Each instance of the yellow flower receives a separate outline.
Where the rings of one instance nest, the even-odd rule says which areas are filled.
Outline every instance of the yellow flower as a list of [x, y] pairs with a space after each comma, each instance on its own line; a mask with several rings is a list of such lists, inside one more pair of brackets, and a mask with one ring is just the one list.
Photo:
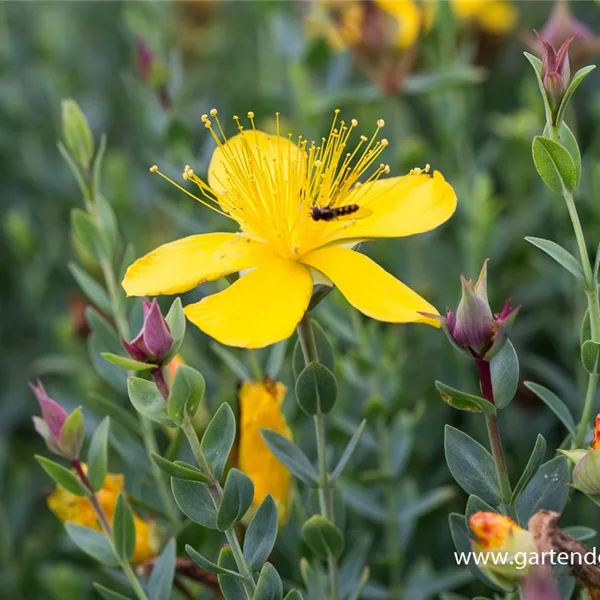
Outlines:
[[518, 12], [515, 6], [510, 2], [506, 0], [450, 0], [454, 12], [459, 19], [465, 21], [473, 21], [484, 30], [492, 34], [499, 35], [505, 34], [515, 29], [517, 22]]
[[[289, 337], [308, 308], [314, 283], [334, 284], [353, 306], [371, 318], [393, 323], [424, 322], [437, 326], [437, 320], [419, 314], [437, 312], [428, 302], [365, 256], [352, 249], [358, 242], [373, 238], [409, 236], [436, 228], [453, 214], [456, 206], [456, 194], [440, 173], [415, 168], [408, 176], [379, 179], [390, 170], [387, 164], [372, 167], [388, 144], [387, 139], [377, 139], [384, 122], [380, 119], [372, 137], [360, 136], [354, 149], [348, 144], [359, 123], [339, 121], [337, 109], [328, 138], [315, 145], [300, 137], [296, 145], [289, 138], [264, 133], [254, 128], [254, 113], [248, 113], [252, 128], [246, 131], [235, 116], [240, 132], [227, 141], [215, 109], [202, 118], [217, 144], [208, 168], [208, 182], [203, 181], [187, 166], [183, 178], [197, 185], [202, 195], [194, 198], [214, 211], [235, 221], [240, 232], [193, 235], [161, 246], [129, 266], [122, 285], [129, 296], [177, 294], [238, 271], [242, 276], [225, 290], [186, 307], [185, 314], [199, 328], [223, 344], [252, 348], [264, 347]], [[314, 210], [352, 206], [349, 218], [315, 219]]]
[[[100, 531], [100, 527], [91, 503], [88, 498], [74, 495], [58, 484], [56, 488], [47, 498], [48, 507], [61, 521], [73, 523]], [[134, 554], [132, 558], [132, 563], [142, 563], [155, 556], [158, 551], [158, 542], [155, 538], [153, 530], [153, 524], [144, 520], [134, 513], [134, 521], [136, 533], [136, 542]], [[102, 487], [96, 494], [100, 505], [110, 523], [112, 521], [118, 496], [124, 489], [124, 476], [120, 474], [114, 474], [108, 473]], [[87, 468], [84, 464], [83, 469], [87, 472]]]
[[421, 8], [418, 3], [413, 0], [375, 0], [375, 2], [381, 10], [392, 16], [395, 22], [395, 41], [394, 45], [399, 49], [403, 49], [411, 47], [417, 40], [422, 29], [426, 30], [430, 27], [432, 20], [431, 2], [427, 2], [425, 7]]
[[472, 515], [469, 520], [470, 528], [478, 540], [472, 544], [473, 550], [479, 554], [491, 553], [499, 555], [497, 560], [490, 559], [486, 561], [480, 560], [479, 566], [493, 575], [499, 575], [505, 578], [511, 579], [523, 577], [527, 574], [528, 567], [525, 561], [537, 551], [532, 534], [521, 527], [509, 517], [493, 512], [484, 512], [480, 511]]
[[272, 495], [278, 507], [280, 524], [285, 523], [289, 515], [291, 484], [290, 472], [280, 463], [267, 447], [260, 432], [261, 428], [270, 429], [291, 440], [292, 434], [281, 409], [287, 388], [280, 382], [265, 377], [262, 381], [246, 381], [241, 384], [239, 392], [240, 420], [240, 431], [238, 455], [238, 468], [250, 477], [254, 485], [254, 493], [253, 506], [250, 512], [252, 514], [268, 493]]

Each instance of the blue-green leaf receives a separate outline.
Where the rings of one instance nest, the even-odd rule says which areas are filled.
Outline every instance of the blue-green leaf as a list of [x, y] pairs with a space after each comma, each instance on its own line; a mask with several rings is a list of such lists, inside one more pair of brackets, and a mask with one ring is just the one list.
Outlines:
[[176, 542], [174, 538], [171, 538], [164, 548], [156, 561], [149, 580], [149, 600], [167, 600], [171, 594], [175, 572], [176, 556]]
[[55, 482], [63, 487], [68, 491], [77, 496], [84, 496], [88, 495], [88, 491], [83, 484], [73, 472], [59, 464], [51, 460], [41, 456], [36, 455], [35, 458], [45, 471]]
[[435, 386], [440, 393], [443, 400], [455, 409], [473, 412], [482, 412], [486, 414], [496, 414], [496, 407], [490, 402], [483, 398], [457, 390], [439, 381], [435, 381]]
[[285, 437], [274, 431], [265, 429], [260, 429], [262, 436], [271, 451], [281, 463], [289, 469], [297, 478], [306, 483], [314, 485], [317, 481], [318, 476], [314, 467], [299, 447]]
[[106, 477], [108, 461], [108, 439], [110, 427], [110, 417], [105, 417], [96, 430], [91, 440], [88, 452], [87, 465], [88, 463], [88, 471], [87, 475], [94, 491], [98, 491], [102, 486]]
[[243, 576], [236, 571], [225, 568], [214, 563], [195, 550], [194, 548], [186, 544], [185, 549], [192, 560], [202, 568], [217, 575], [228, 575], [239, 579], [243, 579]]
[[520, 494], [535, 474], [542, 463], [546, 450], [546, 442], [542, 435], [538, 434], [534, 448], [525, 469], [522, 474], [513, 491], [510, 504], [514, 505]]
[[528, 388], [550, 408], [563, 424], [572, 437], [576, 437], [576, 429], [574, 420], [569, 410], [559, 397], [551, 391], [543, 386], [529, 381], [524, 384]]
[[564, 268], [581, 281], [585, 280], [582, 268], [578, 260], [569, 252], [561, 246], [550, 240], [528, 236], [524, 239], [539, 248], [551, 257]]
[[337, 465], [330, 476], [330, 481], [332, 485], [335, 483], [344, 470], [347, 464], [354, 452], [359, 442], [367, 423], [365, 418], [360, 424], [349, 441]]
[[127, 596], [125, 596], [97, 583], [93, 583], [94, 589], [106, 600], [132, 600]]
[[278, 514], [276, 505], [271, 495], [269, 493], [263, 501], [256, 512], [246, 532], [243, 548], [243, 553], [247, 563], [251, 571], [255, 571], [259, 570], [269, 557], [276, 539], [278, 528]]
[[517, 391], [519, 380], [519, 363], [517, 354], [510, 340], [506, 341], [500, 352], [491, 359], [490, 364], [493, 391], [495, 404], [498, 409], [503, 409], [511, 402]]
[[97, 561], [110, 567], [114, 567], [118, 565], [118, 560], [106, 536], [102, 533], [93, 529], [72, 523], [65, 523], [65, 530], [72, 541], [82, 550]]
[[124, 561], [129, 561], [135, 550], [136, 536], [136, 530], [132, 512], [123, 494], [119, 493], [117, 500], [112, 524], [113, 530], [113, 539], [116, 552]]
[[252, 480], [246, 475], [237, 469], [233, 468], [228, 473], [222, 496], [217, 514], [217, 526], [220, 531], [225, 531], [233, 526], [242, 519], [250, 507], [252, 503], [254, 495], [254, 486]]
[[257, 583], [255, 592], [252, 600], [281, 600], [283, 593], [283, 586], [281, 578], [274, 566], [267, 562], [262, 567]]
[[138, 412], [149, 419], [157, 423], [170, 427], [176, 427], [175, 423], [169, 416], [167, 412], [167, 405], [161, 393], [153, 382], [132, 376], [128, 380], [128, 389], [130, 401]]
[[186, 516], [196, 523], [211, 529], [217, 529], [216, 521], [217, 511], [214, 501], [206, 485], [195, 482], [172, 478], [171, 485], [174, 497], [179, 507]]
[[478, 496], [490, 504], [495, 506], [501, 504], [501, 493], [498, 483], [494, 460], [487, 450], [476, 441], [466, 434], [446, 424], [445, 433], [445, 447], [446, 459], [450, 470], [455, 480], [467, 493]]
[[236, 424], [235, 417], [229, 403], [223, 403], [219, 408], [210, 422], [202, 438], [201, 447], [208, 465], [215, 479], [220, 479], [222, 475], [234, 442], [236, 433]]
[[296, 380], [295, 389], [297, 401], [300, 407], [307, 415], [312, 416], [320, 412], [327, 413], [331, 411], [335, 403], [337, 396], [338, 388], [336, 379], [334, 375], [327, 367], [315, 362], [310, 362], [302, 371]]

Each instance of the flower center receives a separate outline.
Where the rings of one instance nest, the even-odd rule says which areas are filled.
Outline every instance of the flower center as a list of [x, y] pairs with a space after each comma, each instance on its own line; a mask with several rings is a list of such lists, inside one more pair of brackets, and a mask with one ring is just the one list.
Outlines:
[[189, 166], [185, 167], [183, 178], [194, 183], [200, 189], [201, 197], [197, 197], [162, 174], [155, 165], [151, 169], [209, 208], [235, 221], [243, 233], [270, 246], [283, 257], [297, 259], [308, 252], [325, 244], [334, 232], [341, 227], [349, 227], [360, 217], [359, 210], [372, 200], [374, 194], [362, 194], [361, 186], [372, 183], [391, 170], [383, 163], [373, 168], [374, 163], [388, 144], [387, 138], [377, 139], [385, 121], [379, 118], [375, 131], [370, 138], [360, 135], [353, 149], [349, 148], [350, 139], [359, 123], [355, 118], [348, 123], [339, 119], [339, 110], [335, 111], [329, 134], [318, 142], [309, 142], [300, 135], [294, 143], [291, 135], [281, 137], [279, 113], [276, 113], [276, 135], [268, 135], [256, 129], [253, 111], [248, 113], [251, 128], [245, 129], [237, 116], [233, 117], [237, 125], [238, 135], [227, 139], [216, 112], [215, 108], [201, 118], [217, 146], [209, 167], [208, 182], [199, 177]]

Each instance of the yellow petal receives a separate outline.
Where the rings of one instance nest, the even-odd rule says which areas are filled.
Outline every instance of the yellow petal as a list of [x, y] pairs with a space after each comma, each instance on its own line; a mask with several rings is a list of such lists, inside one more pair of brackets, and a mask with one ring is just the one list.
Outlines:
[[422, 233], [436, 228], [450, 218], [456, 209], [456, 193], [437, 170], [432, 176], [425, 174], [409, 175], [402, 177], [383, 179], [359, 187], [348, 198], [347, 204], [356, 202], [372, 211], [369, 217], [353, 220], [336, 222], [336, 231], [332, 234], [331, 240], [401, 237]]
[[401, 49], [410, 47], [414, 44], [418, 37], [423, 21], [423, 14], [417, 3], [413, 0], [376, 0], [377, 5], [384, 11], [390, 14], [396, 20], [396, 28], [395, 43], [396, 47]]
[[351, 305], [366, 315], [381, 321], [398, 323], [411, 322], [423, 322], [435, 326], [440, 326], [435, 319], [423, 317], [418, 311], [437, 314], [436, 309], [415, 292], [402, 283], [365, 255], [340, 246], [317, 250], [302, 258], [302, 262], [322, 272], [335, 284]]
[[270, 252], [265, 246], [238, 234], [226, 233], [213, 233], [186, 237], [163, 245], [133, 263], [128, 269], [122, 284], [128, 296], [138, 296], [181, 293], [189, 290], [201, 283], [215, 280], [230, 273], [253, 267], [260, 262], [261, 257], [269, 256]]
[[267, 168], [271, 177], [287, 177], [290, 162], [287, 157], [295, 157], [300, 151], [297, 145], [285, 137], [269, 134], [256, 130], [248, 130], [234, 136], [225, 143], [217, 147], [213, 153], [208, 169], [208, 182], [210, 187], [219, 194], [223, 194], [230, 190], [240, 186], [239, 181], [249, 174], [244, 171], [244, 165], [248, 167], [253, 166], [252, 170], [253, 174], [262, 171], [268, 178]]
[[291, 476], [287, 468], [283, 466], [267, 446], [261, 434], [261, 429], [265, 428], [275, 431], [287, 439], [292, 440], [292, 434], [282, 410], [282, 405], [287, 389], [281, 382], [266, 378], [259, 381], [244, 381], [239, 389], [240, 427], [238, 458], [238, 468], [250, 477], [254, 485], [253, 508], [257, 509], [267, 494], [271, 494], [277, 505], [280, 525], [287, 520], [290, 506]]
[[486, 3], [487, 9], [481, 12], [478, 18], [479, 23], [482, 28], [490, 33], [497, 35], [502, 35], [514, 30], [517, 25], [518, 19], [518, 13], [516, 8], [512, 3], [501, 0], [490, 0]]
[[307, 308], [312, 292], [312, 279], [308, 270], [298, 262], [277, 258], [273, 258], [260, 264], [257, 268], [246, 274], [224, 291], [207, 297], [197, 303], [187, 306], [184, 311], [188, 319], [213, 338], [226, 345], [251, 348], [264, 347], [290, 337]]

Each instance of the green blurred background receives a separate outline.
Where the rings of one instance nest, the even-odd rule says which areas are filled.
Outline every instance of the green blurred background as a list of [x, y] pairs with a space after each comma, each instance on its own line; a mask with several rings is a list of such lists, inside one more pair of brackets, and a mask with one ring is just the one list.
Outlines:
[[[522, 307], [512, 338], [521, 360], [522, 378], [548, 384], [579, 415], [582, 398], [577, 334], [584, 307], [566, 272], [523, 240], [525, 234], [553, 239], [571, 248], [572, 236], [564, 204], [541, 185], [531, 160], [531, 139], [543, 128], [543, 110], [532, 69], [522, 55], [532, 28], [543, 28], [553, 8], [552, 2], [514, 2], [518, 21], [505, 35], [492, 35], [475, 22], [456, 21], [447, 5], [413, 49], [398, 51], [382, 36], [369, 47], [336, 48], [331, 34], [339, 21], [322, 21], [329, 7], [311, 2], [13, 2], [0, 3], [0, 205], [3, 211], [0, 244], [0, 327], [3, 363], [0, 384], [0, 599], [92, 599], [91, 581], [115, 576], [103, 573], [67, 542], [59, 523], [44, 505], [50, 483], [32, 457], [45, 450], [32, 429], [31, 416], [38, 410], [26, 382], [40, 376], [54, 396], [69, 406], [83, 404], [90, 431], [104, 413], [98, 396], [127, 408], [127, 400], [94, 373], [87, 351], [85, 299], [66, 266], [72, 259], [99, 276], [70, 238], [70, 211], [83, 201], [59, 151], [61, 99], [71, 97], [79, 103], [97, 139], [108, 134], [102, 190], [117, 214], [121, 236], [135, 245], [136, 256], [181, 235], [231, 227], [147, 171], [152, 163], [177, 179], [186, 163], [203, 173], [213, 147], [199, 117], [214, 106], [234, 130], [226, 115], [256, 113], [259, 127], [269, 129], [278, 110], [288, 130], [312, 139], [326, 132], [335, 107], [370, 130], [377, 117], [386, 119], [387, 159], [394, 175], [428, 163], [442, 171], [459, 193], [459, 209], [451, 221], [431, 234], [370, 244], [363, 250], [442, 309], [459, 301], [459, 273], [476, 276], [483, 260], [489, 257], [491, 306], [498, 311], [508, 296]], [[454, 486], [443, 457], [443, 425], [451, 422], [485, 442], [483, 419], [448, 409], [432, 386], [437, 378], [462, 389], [477, 389], [469, 363], [450, 349], [440, 333], [421, 326], [387, 326], [359, 317], [335, 291], [318, 307], [317, 318], [334, 340], [342, 389], [331, 436], [341, 445], [367, 408], [382, 400], [386, 407], [397, 464], [394, 481], [378, 481], [378, 418], [373, 418], [361, 451], [343, 485], [349, 527], [358, 548], [369, 531], [375, 541], [369, 553], [372, 576], [364, 597], [387, 598], [389, 558], [382, 535], [386, 524], [369, 510], [389, 494], [375, 491], [375, 481], [399, 491], [399, 504], [414, 507], [419, 518], [407, 515], [400, 525], [403, 582], [408, 600], [424, 600], [456, 585], [468, 594], [482, 589], [454, 565], [446, 514], [464, 509], [465, 495]], [[577, 201], [588, 240], [600, 239], [599, 77], [592, 74], [578, 94], [568, 121], [581, 143], [585, 172]], [[522, 472], [538, 432], [555, 448], [566, 434], [551, 413], [523, 387], [512, 405], [500, 417], [511, 474]], [[244, 369], [233, 370], [231, 356], [248, 361], [241, 351], [224, 358], [205, 335], [193, 330], [186, 343], [183, 357], [207, 376], [210, 406], [235, 396], [235, 384]], [[145, 490], [140, 445], [123, 431], [111, 469], [125, 471], [130, 492]], [[291, 522], [282, 536], [277, 558], [289, 580], [298, 580], [298, 528]], [[310, 455], [312, 442], [290, 394], [285, 407], [293, 428]], [[600, 32], [600, 8], [593, 2], [573, 2], [573, 13]], [[596, 525], [596, 510], [575, 500], [566, 510], [581, 524]], [[290, 384], [290, 343], [280, 378]], [[188, 295], [197, 299], [211, 290], [209, 286]]]

